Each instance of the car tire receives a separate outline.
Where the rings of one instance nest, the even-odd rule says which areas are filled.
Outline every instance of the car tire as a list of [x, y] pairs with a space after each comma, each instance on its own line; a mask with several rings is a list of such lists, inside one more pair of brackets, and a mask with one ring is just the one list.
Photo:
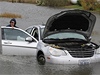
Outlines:
[[39, 65], [45, 65], [46, 60], [45, 59], [44, 55], [42, 54], [41, 54], [37, 56], [37, 60]]

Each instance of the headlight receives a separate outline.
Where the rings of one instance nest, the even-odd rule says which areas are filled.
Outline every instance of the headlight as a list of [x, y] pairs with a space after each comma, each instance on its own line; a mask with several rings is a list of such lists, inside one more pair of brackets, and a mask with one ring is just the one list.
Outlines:
[[49, 46], [49, 50], [52, 55], [57, 56], [61, 56], [61, 55], [65, 56], [67, 54], [62, 50], [54, 48], [50, 47]]
[[97, 54], [100, 54], [100, 49], [99, 47], [96, 51]]

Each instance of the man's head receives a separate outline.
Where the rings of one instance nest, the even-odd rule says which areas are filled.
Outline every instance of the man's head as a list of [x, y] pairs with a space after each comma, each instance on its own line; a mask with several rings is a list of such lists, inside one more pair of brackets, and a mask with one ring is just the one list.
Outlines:
[[10, 20], [10, 25], [11, 25], [15, 26], [16, 24], [16, 20], [14, 18]]

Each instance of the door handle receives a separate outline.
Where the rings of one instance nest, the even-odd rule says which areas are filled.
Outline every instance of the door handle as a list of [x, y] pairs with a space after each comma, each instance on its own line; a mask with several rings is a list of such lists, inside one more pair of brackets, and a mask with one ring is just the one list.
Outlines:
[[4, 42], [4, 44], [13, 44], [10, 42]]

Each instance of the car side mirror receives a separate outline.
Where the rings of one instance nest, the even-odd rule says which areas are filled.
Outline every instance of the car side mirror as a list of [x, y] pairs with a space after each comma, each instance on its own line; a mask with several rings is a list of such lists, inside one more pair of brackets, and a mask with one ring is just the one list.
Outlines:
[[34, 40], [30, 37], [27, 37], [25, 40], [25, 41], [32, 42]]

